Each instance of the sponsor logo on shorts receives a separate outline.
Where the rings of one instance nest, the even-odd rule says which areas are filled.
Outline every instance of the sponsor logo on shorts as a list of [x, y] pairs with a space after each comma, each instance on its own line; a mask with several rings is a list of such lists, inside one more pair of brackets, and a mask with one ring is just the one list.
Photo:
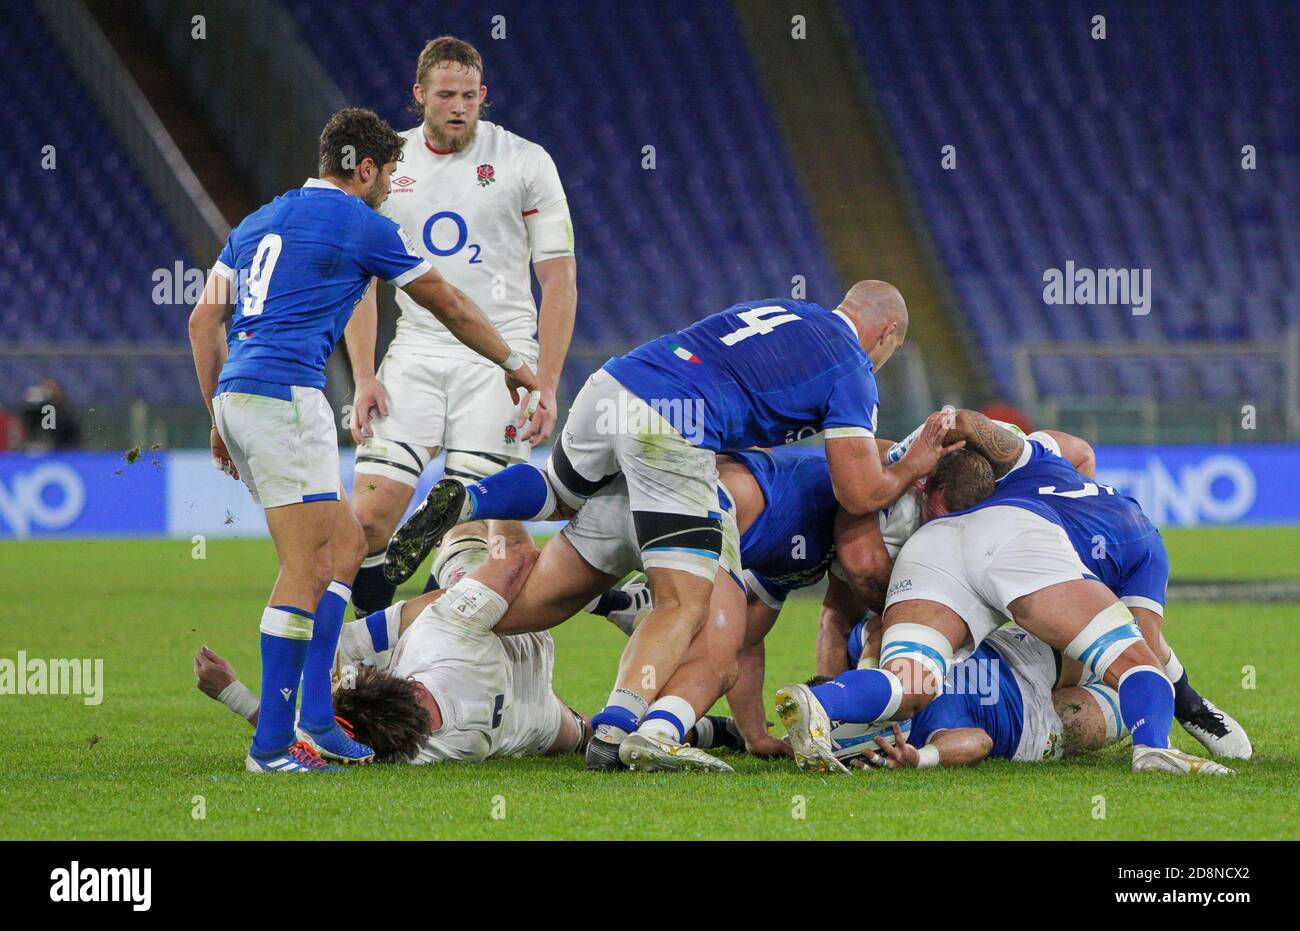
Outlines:
[[887, 597], [891, 597], [902, 592], [909, 591], [912, 589], [912, 582], [910, 578], [905, 578], [896, 581], [891, 584], [887, 592]]

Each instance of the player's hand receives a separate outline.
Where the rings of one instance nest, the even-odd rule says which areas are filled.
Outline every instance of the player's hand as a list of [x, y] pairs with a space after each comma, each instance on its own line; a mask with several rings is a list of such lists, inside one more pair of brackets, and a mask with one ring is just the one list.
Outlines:
[[532, 419], [540, 405], [541, 397], [541, 385], [539, 379], [528, 364], [524, 363], [519, 368], [505, 373], [506, 386], [512, 402], [518, 404], [519, 411], [515, 426], [522, 427]]
[[240, 476], [237, 469], [223, 440], [215, 426], [211, 429], [210, 438], [211, 455], [213, 466], [229, 475], [234, 479], [238, 480]]
[[545, 444], [554, 431], [557, 421], [558, 404], [554, 387], [547, 385], [542, 385], [537, 407], [520, 439], [537, 446]]
[[238, 679], [230, 663], [225, 659], [211, 650], [205, 644], [195, 656], [194, 668], [198, 690], [216, 700], [223, 690]]
[[769, 734], [766, 734], [753, 740], [746, 739], [746, 752], [753, 756], [763, 758], [788, 757], [793, 758], [794, 754], [792, 749], [788, 743]]
[[894, 744], [890, 744], [885, 738], [878, 736], [874, 739], [880, 750], [867, 752], [867, 761], [872, 767], [889, 769], [914, 768], [919, 765], [919, 750], [908, 744], [898, 724], [894, 722], [893, 727]]
[[928, 476], [933, 470], [942, 456], [965, 447], [965, 440], [960, 440], [950, 445], [944, 445], [944, 438], [955, 422], [955, 411], [948, 407], [943, 410], [933, 413], [928, 417], [922, 430], [901, 461], [907, 463], [911, 467], [918, 478]]
[[369, 425], [377, 410], [379, 416], [387, 417], [389, 413], [386, 391], [378, 379], [373, 376], [357, 382], [349, 424], [350, 431], [356, 444], [360, 445], [367, 439], [374, 435]]

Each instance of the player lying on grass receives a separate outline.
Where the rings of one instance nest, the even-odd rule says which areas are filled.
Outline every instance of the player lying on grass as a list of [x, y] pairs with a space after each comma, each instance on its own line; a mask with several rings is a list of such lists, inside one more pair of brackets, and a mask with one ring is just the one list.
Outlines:
[[[262, 707], [244, 767], [251, 772], [304, 772], [328, 768], [320, 756], [344, 763], [366, 763], [374, 753], [338, 728], [331, 705], [330, 669], [352, 580], [365, 551], [364, 538], [340, 488], [335, 420], [324, 395], [325, 363], [373, 276], [390, 281], [445, 324], [468, 348], [507, 369], [502, 390], [538, 389], [537, 377], [496, 331], [481, 310], [414, 253], [394, 223], [375, 212], [387, 196], [403, 140], [370, 110], [344, 109], [330, 118], [320, 137], [320, 179], [311, 179], [249, 215], [231, 232], [188, 322], [199, 385], [212, 419], [211, 445], [214, 464], [245, 484], [264, 510], [279, 562], [279, 575], [261, 619]], [[303, 711], [294, 727], [300, 681]]]
[[[1106, 489], [1091, 482], [1084, 485], [1077, 506], [1064, 502], [1062, 515], [1074, 549], [1087, 568], [1112, 590], [1133, 613], [1148, 645], [1160, 660], [1175, 689], [1175, 717], [1186, 730], [1214, 754], [1231, 758], [1249, 758], [1252, 750], [1248, 736], [1235, 720], [1197, 693], [1161, 630], [1170, 563], [1161, 536], [1133, 499], [1110, 492], [1104, 507], [1088, 507], [1089, 489]], [[1035, 442], [1065, 459], [1087, 480], [1095, 478], [1095, 456], [1086, 441], [1058, 431], [1039, 431], [1026, 438], [1019, 429], [969, 410], [955, 412], [954, 429], [972, 448], [991, 458], [1000, 457], [1008, 469], [1023, 453], [1026, 442]], [[841, 619], [819, 631], [819, 674], [831, 677], [844, 669], [836, 664], [836, 651], [847, 627]], [[896, 520], [891, 523], [905, 540], [917, 528]], [[1106, 510], [1121, 516], [1102, 523], [1097, 515]], [[890, 451], [893, 456], [911, 440], [907, 438]], [[831, 657], [830, 664], [822, 665], [821, 656]], [[821, 637], [828, 642], [822, 653]]]
[[[590, 732], [588, 721], [556, 698], [550, 690], [554, 645], [548, 633], [536, 631], [497, 636], [506, 658], [508, 689], [498, 692], [503, 673], [499, 654], [485, 638], [477, 637], [482, 650], [463, 650], [464, 637], [438, 636], [436, 625], [444, 623], [441, 614], [430, 608], [447, 593], [435, 590], [343, 626], [337, 657], [335, 703], [344, 724], [374, 748], [378, 762], [478, 761], [483, 759], [484, 732], [458, 715], [444, 715], [435, 695], [419, 676], [408, 681], [391, 675], [395, 650], [409, 635], [425, 642], [418, 652], [445, 682], [438, 693], [450, 697], [456, 708], [497, 706], [497, 695], [503, 695], [499, 740], [488, 740], [487, 757], [583, 752]], [[227, 661], [204, 646], [194, 660], [198, 689], [256, 725], [258, 700], [240, 681]], [[452, 592], [463, 578], [488, 560], [489, 543], [468, 528], [458, 528], [449, 534], [432, 569]], [[705, 716], [697, 720], [687, 740], [696, 747], [744, 747], [733, 722], [724, 716]], [[426, 620], [433, 626], [410, 632], [417, 623]], [[555, 710], [559, 710], [559, 732], [552, 731]]]
[[[842, 726], [831, 733], [837, 759], [860, 766], [889, 768], [973, 765], [988, 757], [1033, 763], [1096, 751], [1122, 738], [1127, 732], [1119, 715], [1118, 693], [1101, 682], [1084, 682], [1083, 665], [1056, 651], [1014, 624], [993, 631], [968, 659], [953, 666], [943, 692], [907, 722], [895, 722], [886, 731]], [[848, 668], [858, 668], [868, 640], [868, 623], [856, 625], [848, 642]], [[879, 649], [879, 620], [875, 621], [874, 646]]]
[[[587, 720], [553, 693], [554, 643], [547, 632], [500, 636], [492, 630], [524, 583], [538, 553], [519, 523], [492, 523], [496, 548], [491, 554], [485, 541], [473, 540], [471, 546], [446, 546], [447, 557], [435, 568], [450, 587], [428, 593], [346, 625], [340, 643], [333, 704], [343, 724], [374, 749], [377, 761], [421, 764], [453, 760], [479, 762], [489, 758], [581, 752], [590, 732]], [[256, 723], [257, 699], [238, 681], [229, 663], [205, 647], [195, 659], [199, 689]]]
[[993, 453], [1002, 480], [995, 485], [991, 460], [973, 449], [948, 454], [927, 480], [923, 502], [923, 526], [903, 545], [887, 593], [880, 669], [852, 670], [815, 689], [796, 684], [777, 691], [777, 705], [801, 767], [843, 772], [829, 742], [830, 720], [867, 724], [914, 716], [937, 695], [954, 658], [968, 657], [989, 633], [1010, 619], [1055, 648], [1085, 664], [1092, 675], [1119, 691], [1122, 718], [1133, 734], [1133, 771], [1159, 770], [1187, 774], [1231, 774], [1226, 767], [1173, 749], [1169, 743], [1175, 690], [1133, 620], [1132, 614], [1080, 559], [1065, 526], [1075, 523], [1096, 527], [1103, 539], [1126, 540], [1132, 514], [1114, 505], [1120, 496], [1096, 492], [1097, 487], [1037, 440], [1026, 441], [1000, 430]]
[[[392, 582], [406, 579], [451, 525], [479, 519], [537, 519], [569, 516], [619, 475], [625, 478], [638, 544], [655, 605], [642, 624], [646, 635], [632, 637], [606, 707], [594, 717], [598, 738], [588, 746], [594, 765], [613, 765], [611, 750], [621, 734], [634, 733], [657, 693], [682, 662], [693, 638], [705, 625], [723, 544], [723, 527], [717, 499], [717, 454], [720, 450], [780, 445], [824, 429], [835, 496], [844, 510], [861, 516], [892, 503], [912, 481], [929, 472], [943, 449], [937, 421], [899, 463], [882, 467], [873, 438], [879, 401], [873, 372], [889, 359], [907, 334], [907, 308], [897, 290], [883, 281], [856, 282], [833, 311], [812, 303], [779, 299], [738, 304], [612, 360], [590, 378], [579, 393], [544, 471], [522, 463], [466, 487], [453, 479], [441, 481], [388, 545], [386, 568]], [[653, 684], [647, 684], [645, 669], [654, 670]]]

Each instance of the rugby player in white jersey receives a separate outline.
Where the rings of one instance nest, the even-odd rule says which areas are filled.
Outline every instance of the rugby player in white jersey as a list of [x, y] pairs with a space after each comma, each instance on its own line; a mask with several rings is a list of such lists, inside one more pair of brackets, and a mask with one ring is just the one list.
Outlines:
[[[541, 401], [529, 426], [519, 428], [516, 409], [500, 389], [498, 370], [461, 345], [448, 330], [399, 291], [397, 333], [375, 373], [376, 301], [373, 291], [359, 304], [345, 334], [356, 387], [351, 426], [358, 444], [353, 507], [366, 536], [367, 554], [352, 589], [358, 616], [389, 606], [399, 578], [384, 577], [384, 550], [426, 465], [442, 450], [446, 451], [445, 475], [473, 481], [528, 457], [530, 445], [545, 443], [556, 425], [556, 391], [572, 336], [577, 298], [573, 232], [564, 191], [552, 159], [541, 147], [481, 118], [487, 96], [482, 58], [474, 46], [448, 35], [428, 41], [418, 58], [413, 106], [422, 116], [421, 124], [401, 134], [406, 143], [383, 214], [397, 222], [420, 256], [481, 307], [515, 353], [538, 371]], [[542, 290], [540, 316], [531, 291], [530, 263]]]
[[[425, 764], [447, 761], [478, 762], [491, 758], [581, 752], [590, 733], [588, 720], [565, 704], [553, 691], [554, 642], [544, 630], [499, 637], [494, 630], [530, 575], [538, 552], [521, 524], [492, 523], [493, 545], [463, 532], [441, 549], [435, 567], [449, 587], [392, 605], [374, 616], [344, 625], [335, 665], [334, 706], [340, 725], [373, 748], [377, 762]], [[226, 660], [205, 647], [194, 657], [198, 689], [256, 724], [259, 703]]]

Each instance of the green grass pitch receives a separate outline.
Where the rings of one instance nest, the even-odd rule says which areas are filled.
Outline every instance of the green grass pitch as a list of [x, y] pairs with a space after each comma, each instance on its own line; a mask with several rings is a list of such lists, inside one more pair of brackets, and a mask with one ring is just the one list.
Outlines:
[[[241, 772], [250, 732], [238, 719], [197, 692], [190, 669], [193, 652], [204, 642], [226, 655], [249, 684], [258, 682], [256, 625], [275, 570], [269, 540], [210, 541], [204, 560], [194, 560], [188, 540], [0, 543], [0, 657], [103, 657], [104, 703], [88, 707], [76, 696], [0, 696], [0, 838], [334, 838], [647, 838], [1045, 838], [1102, 839], [1300, 838], [1300, 746], [1296, 709], [1300, 701], [1300, 604], [1172, 604], [1166, 630], [1199, 689], [1244, 722], [1257, 753], [1228, 780], [1129, 774], [1127, 747], [1068, 762], [1034, 765], [988, 762], [973, 770], [858, 774], [835, 778], [804, 775], [791, 764], [730, 756], [736, 775], [587, 773], [579, 756], [423, 767], [374, 766], [329, 777], [255, 778]], [[1167, 534], [1178, 579], [1295, 577], [1300, 528], [1177, 531]], [[625, 638], [601, 619], [581, 615], [557, 630], [557, 690], [568, 702], [589, 712], [603, 704]], [[817, 602], [801, 597], [791, 602], [769, 640], [766, 694], [811, 672]], [[1175, 742], [1187, 750], [1199, 746], [1175, 726]]]

